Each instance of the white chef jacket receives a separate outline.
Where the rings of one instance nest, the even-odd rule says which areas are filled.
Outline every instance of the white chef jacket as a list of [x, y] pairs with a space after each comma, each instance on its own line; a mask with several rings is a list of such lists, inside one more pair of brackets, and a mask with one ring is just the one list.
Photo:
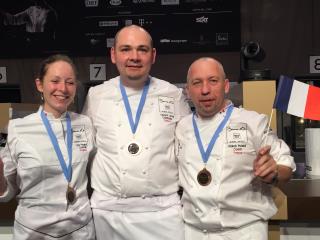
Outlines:
[[[97, 153], [93, 161], [91, 172], [91, 184], [96, 193], [91, 200], [92, 208], [138, 212], [165, 208], [177, 203], [177, 199], [173, 200], [170, 196], [167, 206], [158, 196], [168, 196], [177, 192], [178, 188], [178, 168], [174, 153], [174, 133], [177, 122], [191, 111], [182, 90], [167, 82], [150, 76], [150, 86], [135, 136], [133, 136], [119, 86], [120, 77], [116, 77], [97, 86], [90, 88], [84, 108], [83, 113], [91, 117], [96, 133]], [[127, 93], [134, 120], [141, 95], [141, 91], [126, 88]], [[140, 153], [134, 156], [128, 152], [128, 145], [132, 142], [138, 142], [142, 149]], [[146, 201], [138, 200], [156, 196], [157, 200], [146, 210]], [[105, 204], [94, 200], [97, 195], [101, 198], [112, 200]], [[137, 197], [133, 201], [132, 197]]]
[[[7, 183], [7, 189], [4, 195], [0, 196], [0, 201], [8, 201], [17, 194], [18, 205], [15, 215], [16, 223], [28, 229], [29, 233], [24, 236], [13, 236], [17, 239], [28, 239], [32, 237], [30, 230], [52, 237], [62, 237], [72, 233], [72, 236], [77, 236], [77, 230], [87, 225], [92, 220], [92, 214], [87, 193], [87, 180], [86, 169], [88, 161], [89, 153], [92, 152], [94, 146], [91, 121], [88, 117], [70, 112], [73, 136], [72, 155], [72, 178], [70, 186], [74, 188], [76, 192], [76, 201], [67, 208], [66, 192], [68, 184], [54, 149], [40, 115], [42, 109], [41, 106], [38, 112], [25, 117], [9, 121], [7, 145], [4, 149], [2, 159], [4, 163], [4, 173]], [[64, 158], [67, 162], [68, 156], [67, 148], [65, 143], [66, 135], [66, 122], [65, 113], [61, 118], [55, 119], [52, 114], [47, 114], [48, 119], [56, 136]], [[78, 239], [94, 239], [94, 235], [90, 238], [81, 238], [80, 234]]]
[[[197, 181], [197, 174], [205, 167], [198, 147], [193, 128], [192, 115], [187, 116], [179, 122], [176, 131], [176, 151], [179, 164], [179, 179], [184, 191], [182, 199], [183, 207], [183, 216], [186, 223], [203, 231], [213, 232], [233, 228], [238, 228], [260, 220], [266, 220], [275, 214], [277, 210], [272, 198], [270, 185], [263, 183], [254, 177], [253, 168], [254, 161], [260, 148], [266, 145], [271, 145], [270, 153], [278, 164], [290, 167], [295, 171], [295, 165], [288, 146], [272, 132], [267, 133], [268, 116], [244, 109], [234, 108], [231, 116], [216, 142], [210, 155], [206, 168], [212, 174], [212, 182], [207, 186], [201, 186]], [[197, 123], [204, 148], [206, 150], [212, 136], [227, 112], [220, 112], [210, 119], [195, 118]]]

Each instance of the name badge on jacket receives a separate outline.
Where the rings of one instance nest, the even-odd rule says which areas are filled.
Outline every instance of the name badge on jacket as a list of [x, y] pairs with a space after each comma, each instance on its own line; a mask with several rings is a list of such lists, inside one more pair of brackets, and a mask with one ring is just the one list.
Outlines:
[[244, 149], [245, 147], [246, 149], [248, 139], [247, 138], [247, 124], [245, 123], [236, 123], [232, 124], [232, 123], [226, 128], [227, 132], [227, 139], [228, 147], [233, 149], [233, 152], [236, 153], [242, 153]]
[[173, 97], [159, 96], [158, 100], [159, 106], [159, 110], [160, 114], [164, 120], [164, 121], [171, 122], [174, 118], [175, 114], [174, 107], [174, 99]]
[[74, 145], [78, 148], [79, 151], [87, 151], [88, 140], [87, 137], [84, 124], [83, 126], [77, 125], [78, 126], [73, 126], [73, 141]]

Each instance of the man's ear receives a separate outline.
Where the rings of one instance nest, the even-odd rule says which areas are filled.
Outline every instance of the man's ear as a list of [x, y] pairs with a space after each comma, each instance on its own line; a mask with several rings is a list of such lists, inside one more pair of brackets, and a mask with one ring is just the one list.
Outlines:
[[152, 59], [152, 64], [154, 64], [156, 60], [156, 50], [154, 47], [152, 50], [153, 61]]
[[114, 65], [116, 63], [115, 56], [115, 49], [113, 46], [110, 50], [111, 63], [112, 62]]
[[229, 79], [225, 79], [225, 94], [228, 94], [230, 90], [230, 84]]

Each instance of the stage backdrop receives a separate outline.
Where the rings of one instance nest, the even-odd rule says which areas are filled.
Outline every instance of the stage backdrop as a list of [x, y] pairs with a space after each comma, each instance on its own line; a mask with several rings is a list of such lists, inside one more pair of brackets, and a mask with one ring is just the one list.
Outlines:
[[115, 34], [121, 27], [132, 24], [140, 25], [150, 32], [154, 40], [154, 44], [159, 53], [182, 53], [205, 52], [226, 52], [239, 51], [241, 42], [240, 29], [240, 0], [67, 0], [9, 0], [0, 2], [0, 57], [18, 57], [41, 56], [56, 52], [64, 52], [73, 56], [105, 56], [107, 51], [113, 44]]

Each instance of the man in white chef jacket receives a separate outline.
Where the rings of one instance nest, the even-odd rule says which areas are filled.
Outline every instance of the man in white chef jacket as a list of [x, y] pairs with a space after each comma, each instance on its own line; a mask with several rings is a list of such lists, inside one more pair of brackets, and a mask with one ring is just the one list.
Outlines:
[[174, 152], [174, 133], [177, 122], [191, 111], [181, 89], [163, 80], [158, 79], [149, 75], [151, 67], [155, 61], [156, 51], [153, 47], [152, 38], [146, 30], [136, 25], [123, 27], [116, 35], [114, 45], [111, 50], [111, 60], [117, 67], [119, 75], [89, 90], [83, 112], [91, 118], [96, 132], [97, 153], [92, 163], [91, 174], [91, 185], [94, 190], [91, 200], [97, 236], [97, 240], [108, 239], [120, 240], [148, 239], [157, 240], [184, 239], [184, 231], [180, 199], [177, 193], [178, 189], [178, 170]]
[[185, 240], [201, 239], [216, 240], [267, 240], [268, 233], [267, 228], [267, 220], [275, 214], [277, 210], [271, 195], [271, 187], [279, 181], [284, 182], [289, 180], [295, 165], [288, 146], [273, 133], [268, 130], [268, 119], [265, 115], [235, 107], [231, 101], [225, 98], [229, 90], [229, 81], [226, 77], [222, 64], [215, 59], [204, 57], [194, 61], [190, 66], [187, 77], [187, 92], [196, 109], [195, 113], [184, 117], [178, 124], [176, 131], [176, 152], [179, 164], [179, 178], [184, 191], [182, 196], [183, 210], [183, 216], [185, 223]]

